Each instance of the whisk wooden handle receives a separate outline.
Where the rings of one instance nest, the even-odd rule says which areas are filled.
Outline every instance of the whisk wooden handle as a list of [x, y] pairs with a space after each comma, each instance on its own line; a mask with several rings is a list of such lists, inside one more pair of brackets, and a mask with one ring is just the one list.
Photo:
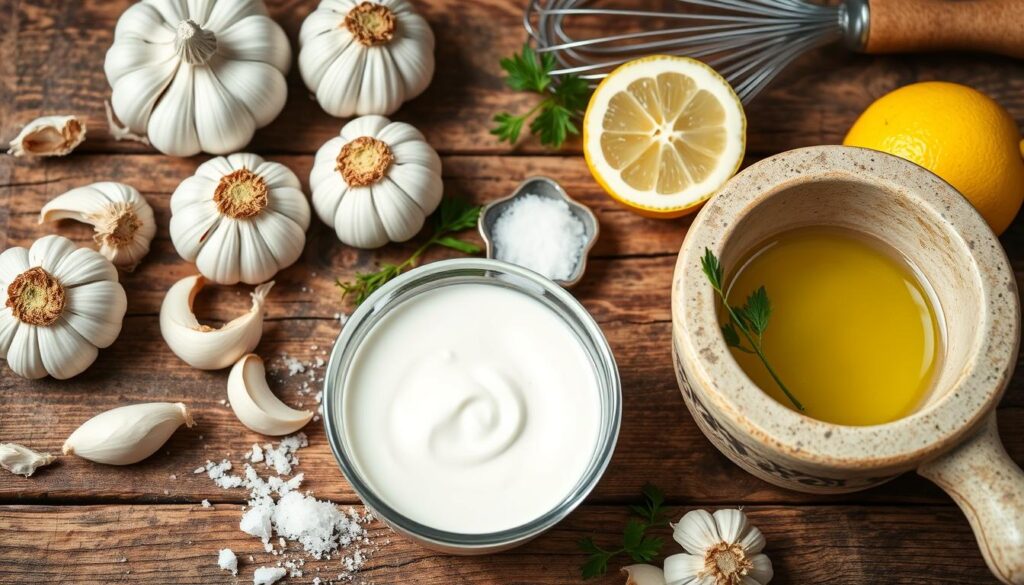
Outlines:
[[1019, 0], [869, 0], [868, 32], [865, 51], [871, 53], [918, 52], [940, 50], [976, 50], [1024, 58], [1024, 4]]

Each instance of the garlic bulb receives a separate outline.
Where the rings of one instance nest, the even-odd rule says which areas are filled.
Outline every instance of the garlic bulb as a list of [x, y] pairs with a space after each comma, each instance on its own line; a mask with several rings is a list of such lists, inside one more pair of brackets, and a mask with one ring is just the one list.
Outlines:
[[429, 84], [434, 72], [434, 36], [426, 20], [419, 16], [405, 0], [382, 0], [375, 2], [352, 0], [325, 0], [304, 20], [300, 33], [299, 69], [305, 83], [325, 111], [339, 117], [373, 114], [389, 115], [403, 104], [423, 92]]
[[26, 156], [63, 156], [70, 153], [86, 139], [86, 124], [76, 116], [70, 116], [46, 116], [35, 119], [25, 126], [15, 138], [10, 141], [8, 153], [16, 157]]
[[313, 204], [319, 217], [336, 231], [338, 237], [343, 243], [360, 248], [374, 248], [382, 246], [390, 241], [399, 242], [412, 238], [422, 227], [426, 219], [440, 204], [443, 189], [440, 158], [418, 130], [403, 122], [392, 122], [383, 116], [366, 116], [349, 121], [341, 130], [340, 136], [329, 140], [318, 150], [310, 176]]
[[291, 408], [274, 396], [267, 383], [263, 360], [254, 354], [247, 354], [240, 359], [231, 370], [227, 384], [228, 400], [238, 419], [247, 427], [254, 431], [267, 435], [280, 436], [298, 431], [312, 419], [314, 413], [310, 411], [302, 411]]
[[627, 566], [622, 568], [621, 572], [626, 575], [626, 581], [625, 585], [666, 585], [666, 583], [663, 570], [654, 566], [641, 564]]
[[170, 236], [179, 255], [187, 261], [194, 262], [202, 275], [219, 284], [234, 284], [240, 281], [250, 284], [261, 283], [271, 278], [280, 270], [294, 263], [301, 255], [310, 218], [310, 208], [296, 175], [282, 164], [267, 161], [254, 154], [238, 153], [225, 157], [214, 158], [200, 165], [195, 174], [182, 182], [171, 196]]
[[32, 476], [37, 468], [51, 464], [56, 458], [49, 453], [40, 453], [16, 443], [0, 443], [0, 467], [13, 473], [28, 477]]
[[723, 509], [716, 511], [713, 515], [704, 510], [695, 510], [688, 513], [673, 527], [673, 537], [688, 553], [672, 555], [664, 560], [664, 578], [668, 585], [680, 585], [690, 583], [705, 585], [765, 585], [773, 578], [772, 563], [767, 556], [761, 553], [766, 543], [761, 531], [750, 524], [743, 512], [737, 509]]
[[256, 129], [267, 125], [279, 114], [286, 101], [287, 89], [285, 77], [290, 65], [291, 51], [287, 37], [279, 25], [269, 18], [262, 0], [229, 0], [193, 2], [158, 0], [143, 0], [125, 9], [116, 26], [113, 43], [106, 55], [104, 69], [112, 90], [111, 102], [115, 114], [133, 134], [146, 135], [153, 146], [164, 153], [179, 156], [190, 156], [202, 151], [218, 154], [239, 150], [250, 141]]
[[206, 370], [222, 369], [234, 363], [241, 357], [255, 348], [262, 336], [263, 316], [263, 307], [266, 297], [274, 283], [270, 282], [257, 286], [251, 296], [253, 300], [251, 309], [218, 329], [200, 324], [191, 309], [195, 297], [206, 283], [202, 276], [196, 275], [181, 279], [170, 288], [163, 301], [160, 313], [160, 324], [161, 334], [172, 351], [180, 358], [193, 367]]
[[67, 238], [51, 235], [35, 241], [29, 249], [18, 247], [7, 249], [0, 256], [0, 290], [7, 290], [6, 304], [0, 311], [0, 357], [6, 358], [9, 366], [19, 376], [35, 379], [49, 375], [61, 380], [80, 374], [97, 358], [98, 349], [111, 345], [119, 334], [127, 306], [125, 292], [119, 283], [116, 269], [108, 260], [94, 250], [78, 248]]
[[112, 465], [128, 465], [143, 460], [157, 451], [183, 423], [190, 428], [195, 424], [184, 403], [143, 403], [120, 407], [100, 413], [79, 426], [65, 442], [62, 450], [65, 455], [75, 455], [94, 462]]
[[150, 244], [156, 232], [156, 225], [151, 207], [135, 188], [121, 183], [109, 182], [99, 182], [71, 190], [53, 199], [41, 209], [39, 223], [64, 219], [71, 219], [92, 225], [95, 229], [94, 239], [99, 246], [99, 252], [117, 267], [131, 272], [150, 249]]

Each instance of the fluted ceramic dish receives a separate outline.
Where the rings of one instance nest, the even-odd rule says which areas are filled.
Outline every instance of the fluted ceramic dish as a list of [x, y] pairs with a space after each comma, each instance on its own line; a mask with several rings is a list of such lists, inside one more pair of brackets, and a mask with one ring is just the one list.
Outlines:
[[582, 222], [587, 241], [581, 253], [575, 269], [568, 279], [551, 279], [566, 289], [575, 286], [582, 278], [586, 270], [588, 254], [596, 242], [599, 234], [599, 223], [593, 212], [586, 206], [572, 199], [557, 181], [547, 177], [535, 176], [525, 180], [508, 196], [488, 203], [481, 211], [478, 222], [478, 228], [486, 246], [486, 256], [490, 259], [497, 259], [497, 252], [492, 235], [494, 224], [505, 208], [517, 198], [530, 194], [565, 201], [573, 215]]

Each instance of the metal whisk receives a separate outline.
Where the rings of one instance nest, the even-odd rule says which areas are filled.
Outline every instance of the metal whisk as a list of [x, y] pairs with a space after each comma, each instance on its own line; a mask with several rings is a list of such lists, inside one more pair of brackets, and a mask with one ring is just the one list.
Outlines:
[[[538, 52], [553, 53], [559, 65], [554, 75], [574, 74], [589, 80], [601, 79], [613, 68], [636, 57], [653, 54], [683, 55], [701, 59], [719, 71], [732, 85], [743, 102], [747, 103], [792, 61], [808, 50], [843, 39], [851, 50], [874, 53], [958, 49], [982, 50], [1024, 58], [1024, 12], [1014, 0], [978, 0], [971, 2], [949, 2], [941, 0], [848, 0], [828, 7], [799, 0], [672, 0], [672, 9], [660, 11], [635, 9], [636, 1], [624, 8], [585, 0], [530, 0], [524, 15], [524, 25]], [[571, 22], [577, 19], [603, 22], [602, 36], [576, 37]], [[639, 24], [647, 29], [620, 31], [623, 23]]]

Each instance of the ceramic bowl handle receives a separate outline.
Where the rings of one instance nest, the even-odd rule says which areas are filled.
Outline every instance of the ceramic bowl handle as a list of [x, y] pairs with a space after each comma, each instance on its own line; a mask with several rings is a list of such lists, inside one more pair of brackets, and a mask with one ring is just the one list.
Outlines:
[[917, 472], [935, 483], [950, 495], [965, 514], [973, 530], [987, 565], [999, 580], [1010, 585], [1024, 585], [1024, 471], [1010, 459], [998, 435], [996, 417], [993, 411], [975, 435], [950, 452], [921, 466]]

